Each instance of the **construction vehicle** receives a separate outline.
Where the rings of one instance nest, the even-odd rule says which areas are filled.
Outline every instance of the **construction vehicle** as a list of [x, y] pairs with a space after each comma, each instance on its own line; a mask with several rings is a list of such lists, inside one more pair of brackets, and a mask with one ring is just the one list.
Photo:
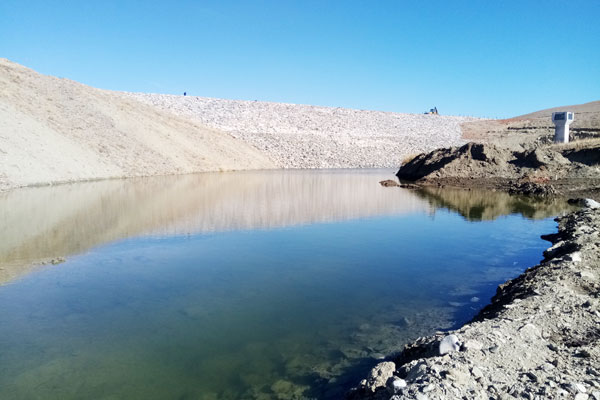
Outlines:
[[424, 114], [429, 115], [438, 115], [438, 112], [437, 107], [435, 107], [431, 109], [430, 108], [429, 112], [425, 112]]

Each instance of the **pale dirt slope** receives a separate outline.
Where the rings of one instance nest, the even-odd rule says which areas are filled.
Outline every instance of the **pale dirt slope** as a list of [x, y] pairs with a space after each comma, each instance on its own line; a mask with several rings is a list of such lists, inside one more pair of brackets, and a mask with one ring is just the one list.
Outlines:
[[174, 116], [142, 103], [108, 91], [93, 88], [68, 80], [43, 75], [5, 59], [0, 59], [0, 190], [31, 185], [106, 178], [173, 174], [209, 171], [273, 168], [274, 164], [264, 154], [223, 132], [203, 126], [191, 120]]

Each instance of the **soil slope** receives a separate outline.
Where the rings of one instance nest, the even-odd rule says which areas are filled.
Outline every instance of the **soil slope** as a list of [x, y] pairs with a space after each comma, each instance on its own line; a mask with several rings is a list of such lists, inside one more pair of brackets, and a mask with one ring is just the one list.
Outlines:
[[175, 116], [135, 100], [107, 91], [96, 89], [68, 80], [43, 75], [5, 59], [0, 59], [0, 190], [30, 185], [105, 178], [156, 175], [208, 171], [271, 168], [275, 166], [269, 158], [252, 147], [224, 132], [203, 126], [197, 122]]

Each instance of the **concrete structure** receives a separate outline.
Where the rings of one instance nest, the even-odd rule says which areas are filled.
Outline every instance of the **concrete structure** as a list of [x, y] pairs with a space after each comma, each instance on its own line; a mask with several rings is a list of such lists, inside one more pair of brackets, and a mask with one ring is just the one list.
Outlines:
[[564, 112], [552, 112], [552, 120], [555, 125], [555, 130], [554, 143], [569, 143], [569, 126], [574, 120], [574, 112], [562, 111]]

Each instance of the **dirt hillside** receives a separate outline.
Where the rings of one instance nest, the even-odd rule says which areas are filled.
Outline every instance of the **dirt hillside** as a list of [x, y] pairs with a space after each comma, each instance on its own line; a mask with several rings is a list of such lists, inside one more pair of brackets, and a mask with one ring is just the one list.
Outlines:
[[206, 127], [196, 122], [164, 112], [135, 100], [68, 80], [43, 75], [5, 59], [0, 59], [0, 190], [31, 185], [115, 177], [145, 176], [209, 171], [271, 168], [275, 166], [267, 156], [225, 132]]

